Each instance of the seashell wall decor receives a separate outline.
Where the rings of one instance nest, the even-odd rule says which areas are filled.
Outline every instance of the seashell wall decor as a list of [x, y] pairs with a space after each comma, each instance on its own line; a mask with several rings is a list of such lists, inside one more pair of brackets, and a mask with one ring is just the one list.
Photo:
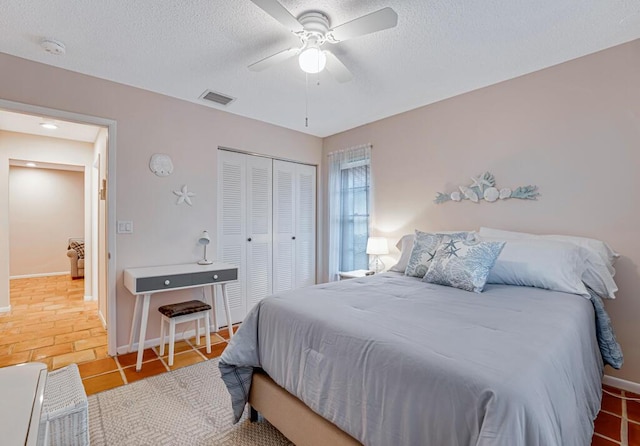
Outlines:
[[449, 194], [438, 192], [434, 201], [438, 204], [450, 201], [456, 201], [469, 200], [475, 203], [479, 203], [481, 199], [489, 202], [493, 202], [512, 198], [534, 200], [539, 196], [538, 187], [531, 185], [518, 187], [514, 190], [507, 188], [498, 189], [495, 184], [494, 176], [489, 172], [485, 172], [477, 177], [471, 177], [472, 184], [465, 186], [459, 186], [459, 190], [451, 192]]

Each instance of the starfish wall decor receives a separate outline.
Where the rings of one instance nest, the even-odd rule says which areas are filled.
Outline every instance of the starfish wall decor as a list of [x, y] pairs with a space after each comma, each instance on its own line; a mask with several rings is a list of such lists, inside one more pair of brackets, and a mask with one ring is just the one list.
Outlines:
[[465, 186], [459, 186], [459, 190], [449, 193], [449, 194], [438, 192], [434, 201], [438, 204], [450, 201], [456, 201], [469, 200], [477, 204], [481, 199], [490, 202], [494, 202], [499, 199], [504, 200], [511, 198], [534, 200], [539, 196], [538, 187], [533, 185], [523, 186], [519, 187], [514, 190], [507, 188], [498, 189], [495, 185], [495, 180], [493, 174], [486, 172], [476, 177], [472, 177], [472, 184]]
[[179, 197], [175, 205], [179, 205], [183, 203], [186, 203], [191, 206], [193, 205], [191, 199], [191, 197], [195, 196], [196, 194], [188, 191], [187, 185], [183, 185], [180, 191], [173, 191], [173, 195], [174, 194]]

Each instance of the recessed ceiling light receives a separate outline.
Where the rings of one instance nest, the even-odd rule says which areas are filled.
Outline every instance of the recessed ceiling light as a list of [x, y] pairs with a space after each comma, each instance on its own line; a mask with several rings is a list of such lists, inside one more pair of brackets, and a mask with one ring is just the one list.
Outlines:
[[53, 130], [58, 129], [58, 126], [52, 122], [44, 122], [40, 123], [40, 126], [46, 129]]
[[31, 162], [27, 162], [25, 165], [28, 167], [35, 167], [37, 166], [36, 163]]

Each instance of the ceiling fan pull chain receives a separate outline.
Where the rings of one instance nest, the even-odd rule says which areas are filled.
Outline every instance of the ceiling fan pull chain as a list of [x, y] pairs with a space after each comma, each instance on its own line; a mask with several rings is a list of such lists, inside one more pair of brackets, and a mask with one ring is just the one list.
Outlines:
[[308, 127], [308, 104], [309, 100], [308, 89], [308, 77], [309, 77], [308, 73], [305, 73], [305, 127]]

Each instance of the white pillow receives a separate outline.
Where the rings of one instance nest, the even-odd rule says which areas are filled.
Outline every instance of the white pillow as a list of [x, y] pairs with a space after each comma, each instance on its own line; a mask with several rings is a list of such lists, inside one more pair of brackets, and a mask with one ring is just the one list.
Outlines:
[[400, 257], [397, 263], [390, 268], [389, 267], [389, 271], [399, 272], [404, 273], [406, 269], [411, 253], [415, 236], [415, 234], [407, 234], [400, 239], [395, 246], [401, 251]]
[[615, 293], [619, 290], [613, 278], [613, 277], [600, 257], [589, 250], [584, 248], [581, 248], [586, 267], [582, 277], [583, 282], [597, 294], [603, 298], [615, 299]]
[[615, 272], [612, 263], [619, 255], [614, 251], [604, 242], [597, 240], [580, 237], [557, 235], [537, 235], [510, 231], [506, 231], [481, 227], [479, 233], [481, 237], [489, 237], [493, 239], [506, 240], [520, 240], [524, 239], [539, 240], [550, 240], [570, 243], [581, 248], [581, 253], [586, 266], [582, 279], [584, 283], [601, 297], [614, 299], [618, 288], [613, 278]]
[[[502, 251], [488, 277], [487, 283], [504, 284], [522, 286], [528, 286], [580, 295], [589, 298], [589, 294], [581, 279], [586, 268], [581, 248], [570, 243], [551, 240], [525, 239], [512, 239], [507, 241]], [[486, 237], [481, 237], [482, 240], [495, 241], [505, 240]]]
[[613, 265], [619, 256], [609, 245], [602, 241], [583, 237], [560, 235], [540, 235], [520, 232], [510, 231], [481, 227], [479, 231], [479, 235], [488, 237], [499, 238], [504, 240], [520, 238], [539, 238], [567, 242], [580, 246], [589, 250], [600, 256], [612, 276], [616, 274]]

